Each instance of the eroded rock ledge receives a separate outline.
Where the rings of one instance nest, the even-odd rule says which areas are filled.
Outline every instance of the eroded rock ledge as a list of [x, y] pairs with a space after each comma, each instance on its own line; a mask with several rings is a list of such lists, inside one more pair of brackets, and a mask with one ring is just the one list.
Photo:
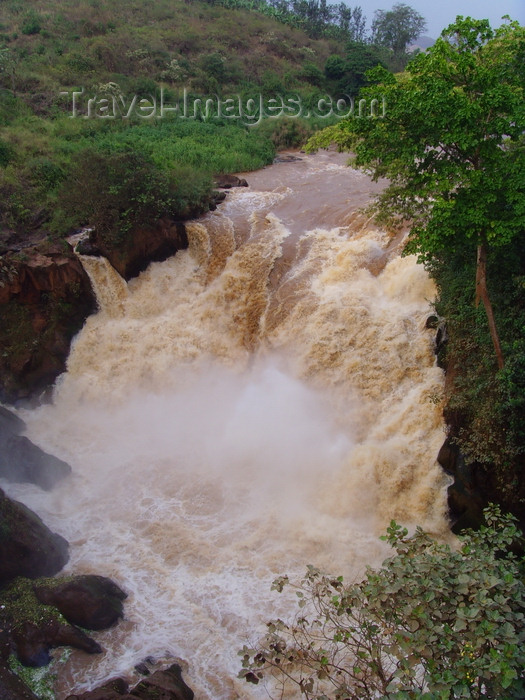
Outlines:
[[120, 678], [115, 679], [92, 691], [80, 694], [70, 695], [67, 700], [174, 700], [193, 700], [194, 693], [183, 680], [181, 667], [176, 663], [166, 669], [157, 671], [131, 689], [125, 680]]
[[82, 326], [87, 316], [95, 310], [96, 304], [89, 279], [68, 243], [64, 241], [56, 242], [42, 241], [35, 245], [5, 252], [0, 258], [0, 401], [11, 403], [32, 398], [48, 389], [64, 369], [73, 336]]

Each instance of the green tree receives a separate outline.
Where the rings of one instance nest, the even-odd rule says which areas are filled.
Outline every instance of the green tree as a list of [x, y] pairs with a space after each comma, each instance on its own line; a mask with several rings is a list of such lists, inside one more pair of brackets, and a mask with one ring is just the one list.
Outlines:
[[403, 3], [396, 3], [390, 11], [376, 10], [372, 26], [372, 42], [380, 46], [385, 46], [393, 52], [394, 61], [399, 69], [406, 61], [406, 52], [407, 46], [421, 35], [426, 28], [426, 22], [423, 16], [414, 9]]
[[483, 302], [499, 367], [503, 367], [504, 359], [488, 288], [486, 267], [487, 251], [504, 247], [525, 230], [525, 158], [520, 139], [525, 128], [524, 71], [525, 29], [510, 21], [493, 31], [487, 21], [458, 17], [426, 53], [418, 55], [409, 65], [406, 74], [395, 76], [381, 69], [375, 69], [376, 86], [361, 91], [364, 98], [383, 98], [386, 111], [385, 119], [351, 119], [321, 133], [311, 140], [310, 149], [336, 141], [342, 148], [355, 151], [355, 165], [365, 167], [375, 180], [383, 176], [391, 182], [378, 199], [380, 215], [385, 221], [400, 217], [411, 222], [411, 232], [407, 252], [418, 253], [420, 261], [429, 262], [468, 244], [477, 255], [476, 274], [476, 303]]
[[519, 535], [512, 516], [502, 516], [497, 507], [486, 510], [486, 526], [462, 536], [458, 549], [437, 542], [418, 528], [413, 536], [392, 521], [385, 538], [397, 552], [377, 570], [369, 568], [363, 582], [347, 585], [341, 577], [326, 576], [310, 565], [303, 582], [295, 586], [284, 576], [274, 582], [274, 589], [295, 588], [300, 610], [291, 624], [278, 620], [269, 623], [267, 635], [255, 649], [243, 648], [240, 652], [243, 667], [239, 675], [254, 684], [269, 674], [280, 684], [295, 684], [308, 700], [368, 700], [383, 698], [393, 700], [449, 700], [453, 698], [521, 698], [525, 689], [525, 562], [509, 550]]

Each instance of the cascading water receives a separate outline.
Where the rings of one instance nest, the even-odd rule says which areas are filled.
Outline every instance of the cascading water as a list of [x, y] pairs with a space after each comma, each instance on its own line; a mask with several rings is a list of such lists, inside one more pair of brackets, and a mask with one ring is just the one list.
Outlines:
[[248, 176], [253, 187], [230, 192], [221, 209], [187, 226], [191, 248], [162, 263], [157, 263], [126, 285], [103, 259], [83, 259], [96, 289], [100, 310], [88, 320], [73, 347], [67, 371], [57, 386], [53, 404], [24, 414], [30, 438], [72, 464], [75, 475], [48, 494], [28, 485], [9, 486], [9, 493], [28, 505], [72, 544], [68, 571], [107, 574], [127, 590], [126, 618], [117, 628], [95, 635], [107, 652], [96, 658], [75, 651], [60, 673], [56, 697], [94, 686], [109, 676], [128, 674], [145, 657], [182, 660], [187, 682], [201, 699], [266, 698], [264, 691], [236, 680], [238, 648], [257, 637], [267, 619], [294, 613], [294, 602], [270, 592], [271, 583], [277, 574], [301, 575], [307, 563], [347, 577], [360, 575], [366, 563], [379, 564], [386, 551], [377, 538], [391, 518], [445, 533], [445, 479], [434, 459], [444, 436], [438, 402], [443, 378], [433, 359], [432, 334], [424, 328], [435, 289], [413, 257], [399, 258], [399, 241], [377, 229], [356, 209], [367, 201], [373, 184], [363, 175], [345, 167], [342, 155], [327, 153], [273, 166]]

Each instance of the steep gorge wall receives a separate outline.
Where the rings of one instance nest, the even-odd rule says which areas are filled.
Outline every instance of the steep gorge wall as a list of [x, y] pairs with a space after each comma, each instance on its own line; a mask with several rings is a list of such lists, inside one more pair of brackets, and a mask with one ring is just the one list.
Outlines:
[[0, 401], [12, 403], [34, 397], [46, 390], [64, 369], [73, 336], [82, 326], [87, 316], [97, 307], [89, 279], [71, 248], [66, 242], [54, 243], [43, 242], [17, 252], [9, 251], [0, 258]]

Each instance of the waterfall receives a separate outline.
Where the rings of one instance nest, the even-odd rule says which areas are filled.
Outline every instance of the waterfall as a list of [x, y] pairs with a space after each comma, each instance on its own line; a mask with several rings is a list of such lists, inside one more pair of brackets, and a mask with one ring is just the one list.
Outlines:
[[150, 267], [127, 285], [103, 259], [83, 258], [100, 304], [75, 340], [67, 369], [55, 389], [54, 404], [25, 412], [29, 437], [71, 464], [75, 475], [48, 494], [28, 485], [16, 486], [14, 496], [24, 501], [72, 544], [68, 571], [109, 575], [129, 593], [124, 622], [95, 636], [107, 652], [100, 658], [74, 652], [60, 671], [56, 689], [59, 700], [73, 691], [92, 687], [109, 677], [129, 674], [144, 657], [180, 661], [197, 697], [210, 700], [267, 697], [262, 689], [237, 680], [237, 650], [261, 633], [266, 619], [293, 614], [295, 602], [269, 590], [276, 575], [300, 576], [308, 563], [349, 578], [361, 575], [366, 564], [378, 564], [388, 552], [378, 538], [392, 517], [407, 525], [419, 524], [437, 535], [446, 533], [446, 480], [435, 460], [444, 436], [439, 402], [443, 387], [443, 373], [435, 364], [432, 332], [424, 327], [436, 289], [414, 257], [400, 257], [400, 239], [374, 226], [360, 210], [375, 187], [363, 174], [347, 169], [341, 155], [327, 152], [246, 175], [251, 186], [230, 192], [221, 208], [188, 225], [189, 249]]

